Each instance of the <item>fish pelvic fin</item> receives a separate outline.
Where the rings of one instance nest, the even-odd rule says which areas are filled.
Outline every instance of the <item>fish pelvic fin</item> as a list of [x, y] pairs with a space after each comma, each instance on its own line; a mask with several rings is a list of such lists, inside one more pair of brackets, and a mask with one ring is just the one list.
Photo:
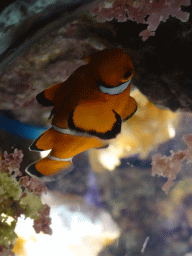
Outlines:
[[122, 116], [124, 122], [125, 121], [129, 119], [134, 115], [137, 110], [137, 103], [134, 98], [130, 97], [129, 100], [128, 104]]
[[66, 173], [72, 170], [73, 168], [73, 163], [72, 165], [71, 161], [58, 161], [50, 159], [46, 157], [42, 159], [29, 165], [25, 170], [26, 173], [31, 176], [42, 181], [51, 181], [56, 178], [53, 176], [59, 174], [62, 170], [66, 171]]
[[54, 141], [54, 134], [55, 132], [53, 128], [51, 128], [46, 131], [39, 137], [30, 145], [29, 149], [33, 151], [43, 151], [52, 149]]

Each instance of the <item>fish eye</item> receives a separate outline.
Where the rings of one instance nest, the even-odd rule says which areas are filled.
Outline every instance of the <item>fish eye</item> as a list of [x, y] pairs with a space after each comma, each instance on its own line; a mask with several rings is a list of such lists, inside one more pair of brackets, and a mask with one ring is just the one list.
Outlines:
[[129, 79], [129, 77], [133, 74], [129, 71], [125, 73], [124, 78], [125, 79]]

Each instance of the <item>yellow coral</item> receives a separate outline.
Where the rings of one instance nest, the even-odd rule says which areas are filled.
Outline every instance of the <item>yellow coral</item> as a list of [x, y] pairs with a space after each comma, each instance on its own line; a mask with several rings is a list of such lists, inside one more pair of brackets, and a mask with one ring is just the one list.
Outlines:
[[34, 221], [30, 218], [24, 219], [24, 215], [18, 222], [16, 228], [16, 232], [19, 237], [12, 251], [18, 256], [28, 256], [35, 255], [37, 256], [59, 254], [65, 255], [82, 256], [88, 256], [86, 255], [96, 256], [105, 246], [110, 244], [120, 236], [120, 229], [110, 216], [110, 214], [105, 211], [86, 204], [85, 198], [79, 196], [65, 195], [55, 192], [49, 192], [43, 195], [42, 199], [45, 203], [49, 203], [51, 207], [52, 226], [53, 232], [52, 236], [46, 235], [42, 233], [36, 234], [32, 226]]
[[19, 237], [16, 242], [15, 247], [14, 245], [13, 251], [16, 255], [21, 256], [27, 256], [27, 252], [26, 252], [25, 248], [24, 244], [25, 246], [26, 240], [24, 238], [20, 237]]
[[[130, 141], [129, 145], [131, 149], [129, 150], [130, 154], [139, 153], [142, 158], [146, 158], [150, 152], [152, 150], [157, 147], [160, 143], [164, 143], [175, 136], [175, 128], [178, 124], [180, 113], [174, 113], [167, 109], [160, 109], [156, 107], [151, 103], [147, 99], [144, 95], [142, 95], [137, 89], [133, 93], [133, 97], [136, 98], [138, 105], [138, 110], [134, 116], [129, 120], [125, 124], [127, 128], [130, 133]], [[131, 142], [133, 141], [132, 136], [136, 142]]]

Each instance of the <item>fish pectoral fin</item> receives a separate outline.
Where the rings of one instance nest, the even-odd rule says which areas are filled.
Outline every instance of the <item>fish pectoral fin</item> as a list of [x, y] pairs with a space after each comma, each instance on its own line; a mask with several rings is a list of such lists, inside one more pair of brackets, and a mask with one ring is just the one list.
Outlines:
[[116, 135], [120, 133], [121, 129], [122, 120], [119, 114], [114, 111], [115, 110], [110, 109], [106, 110], [106, 108], [102, 107], [101, 108], [101, 104], [84, 104], [77, 106], [75, 110], [70, 116], [68, 120], [69, 127], [74, 130], [86, 132], [90, 134], [98, 137], [102, 139], [111, 139], [116, 137]]
[[54, 106], [55, 97], [56, 99], [58, 94], [59, 96], [59, 90], [63, 85], [64, 87], [64, 83], [60, 83], [55, 85], [54, 85], [51, 87], [43, 91], [36, 96], [37, 101], [44, 106]]
[[137, 103], [134, 98], [130, 97], [129, 100], [129, 101], [125, 110], [122, 116], [123, 121], [125, 121], [132, 117], [135, 113], [137, 110]]
[[44, 106], [50, 107], [48, 106], [54, 106], [54, 105], [53, 101], [49, 100], [45, 95], [45, 91], [43, 91], [37, 95], [36, 98], [36, 99], [38, 102], [39, 103]]

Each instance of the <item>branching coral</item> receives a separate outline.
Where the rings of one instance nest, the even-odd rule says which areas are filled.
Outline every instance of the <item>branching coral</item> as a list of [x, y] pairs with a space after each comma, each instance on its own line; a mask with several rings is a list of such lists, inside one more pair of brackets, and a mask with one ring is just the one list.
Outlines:
[[167, 181], [162, 188], [165, 192], [166, 194], [168, 193], [170, 189], [174, 184], [173, 180], [175, 180], [178, 173], [179, 172], [180, 172], [182, 167], [182, 163], [185, 158], [188, 162], [192, 163], [192, 134], [183, 137], [183, 139], [187, 145], [187, 149], [183, 151], [173, 152], [171, 152], [171, 156], [162, 156], [159, 154], [154, 155], [152, 158], [152, 175], [154, 176], [157, 174], [159, 176], [167, 177], [168, 179]]
[[2, 253], [10, 250], [13, 246], [17, 237], [16, 233], [14, 231], [17, 221], [18, 217], [23, 214], [27, 217], [34, 219], [34, 229], [38, 232], [42, 231], [47, 234], [51, 234], [51, 230], [49, 226], [51, 222], [49, 215], [49, 206], [43, 205], [41, 201], [40, 196], [42, 192], [46, 192], [46, 188], [44, 184], [34, 179], [29, 180], [29, 177], [27, 176], [19, 178], [21, 176], [21, 172], [19, 170], [23, 157], [22, 151], [15, 149], [13, 153], [9, 154], [6, 152], [4, 152], [4, 159], [0, 161], [0, 223], [1, 227], [0, 232], [0, 252], [2, 246]]
[[119, 22], [123, 22], [129, 20], [135, 21], [138, 23], [148, 24], [147, 29], [141, 32], [140, 35], [144, 41], [150, 36], [154, 36], [155, 32], [161, 21], [166, 21], [170, 15], [176, 17], [182, 21], [187, 21], [189, 17], [189, 14], [181, 10], [181, 5], [186, 6], [190, 5], [190, 0], [151, 0], [116, 0], [114, 1], [109, 1], [106, 3], [96, 7], [91, 11], [95, 16], [96, 14], [99, 21], [111, 20], [115, 17]]

